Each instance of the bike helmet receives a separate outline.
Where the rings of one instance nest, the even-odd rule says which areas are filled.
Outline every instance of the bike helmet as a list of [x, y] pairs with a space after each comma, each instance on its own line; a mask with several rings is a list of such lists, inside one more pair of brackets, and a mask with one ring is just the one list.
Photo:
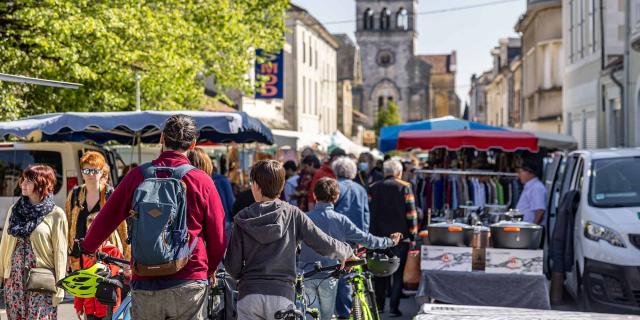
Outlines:
[[99, 281], [109, 275], [109, 268], [101, 263], [96, 263], [91, 267], [73, 272], [64, 278], [58, 281], [57, 286], [68, 292], [75, 297], [84, 298], [90, 298], [95, 297], [96, 292]]
[[390, 257], [383, 253], [375, 252], [372, 256], [367, 258], [367, 268], [374, 276], [379, 277], [385, 277], [390, 276], [395, 273], [398, 269], [400, 265], [400, 258], [396, 257], [397, 256]]

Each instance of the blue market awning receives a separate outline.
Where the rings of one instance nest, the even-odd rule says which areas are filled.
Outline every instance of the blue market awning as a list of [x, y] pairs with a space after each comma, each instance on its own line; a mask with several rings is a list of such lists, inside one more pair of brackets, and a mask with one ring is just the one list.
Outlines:
[[23, 139], [30, 139], [42, 141], [93, 141], [100, 144], [112, 141], [116, 141], [123, 144], [132, 144], [138, 135], [143, 143], [158, 143], [164, 123], [170, 116], [177, 114], [184, 114], [193, 117], [200, 132], [200, 140], [222, 143], [227, 142], [236, 142], [240, 143], [257, 142], [269, 144], [273, 144], [273, 138], [269, 129], [258, 120], [243, 113], [229, 112], [179, 111], [107, 112], [76, 112], [45, 114], [30, 117], [14, 121], [0, 123], [0, 137], [6, 138], [10, 136], [14, 136]]
[[393, 126], [384, 127], [380, 130], [379, 139], [379, 149], [383, 152], [388, 152], [396, 149], [398, 140], [399, 133], [403, 131], [428, 130], [462, 130], [466, 129], [473, 130], [493, 130], [504, 131], [506, 129], [475, 122], [459, 119], [451, 116], [438, 118], [414, 122]]

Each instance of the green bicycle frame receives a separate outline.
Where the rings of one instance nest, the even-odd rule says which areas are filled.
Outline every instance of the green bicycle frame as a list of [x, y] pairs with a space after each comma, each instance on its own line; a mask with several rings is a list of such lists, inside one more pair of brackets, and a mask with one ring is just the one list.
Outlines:
[[[362, 306], [362, 310], [363, 320], [379, 320], [379, 316], [377, 306], [373, 312], [371, 307], [367, 301], [367, 290], [365, 282], [370, 280], [365, 274], [363, 269], [361, 266], [353, 267], [352, 272], [356, 274], [347, 281], [352, 285], [353, 291], [353, 298], [358, 300]], [[375, 308], [375, 301], [373, 301], [374, 305]]]

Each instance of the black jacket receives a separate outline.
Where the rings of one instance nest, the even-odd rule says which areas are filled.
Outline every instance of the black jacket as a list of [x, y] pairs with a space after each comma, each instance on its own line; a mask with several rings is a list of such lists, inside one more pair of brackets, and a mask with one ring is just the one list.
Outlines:
[[414, 194], [410, 183], [404, 181], [393, 177], [386, 177], [385, 179], [374, 184], [369, 188], [370, 202], [370, 231], [373, 235], [380, 236], [386, 236], [392, 233], [398, 232], [402, 233], [404, 237], [414, 241], [417, 235], [418, 228]]

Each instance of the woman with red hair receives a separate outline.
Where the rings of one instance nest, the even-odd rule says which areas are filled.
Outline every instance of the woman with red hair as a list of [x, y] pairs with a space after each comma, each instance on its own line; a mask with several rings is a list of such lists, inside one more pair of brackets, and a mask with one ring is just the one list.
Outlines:
[[[69, 222], [68, 244], [72, 270], [76, 270], [89, 267], [80, 263], [81, 253], [76, 240], [83, 239], [88, 229], [87, 226], [87, 219], [90, 215], [98, 213], [113, 192], [113, 188], [108, 184], [108, 180], [110, 169], [104, 157], [101, 153], [93, 151], [88, 151], [80, 158], [80, 164], [84, 185], [76, 186], [69, 194], [67, 199], [65, 211]], [[130, 251], [129, 247], [125, 242], [127, 238], [127, 228], [126, 223], [122, 223], [118, 228], [111, 236], [109, 240], [113, 244], [124, 254], [127, 259], [130, 258]]]
[[55, 287], [56, 281], [62, 279], [65, 275], [67, 263], [67, 222], [65, 212], [54, 204], [52, 193], [55, 187], [56, 179], [54, 170], [46, 165], [31, 165], [23, 172], [19, 180], [22, 196], [11, 208], [8, 213], [0, 244], [0, 272], [5, 288], [4, 292], [8, 319], [12, 320], [33, 319], [57, 319], [57, 306], [64, 297], [64, 290]]

